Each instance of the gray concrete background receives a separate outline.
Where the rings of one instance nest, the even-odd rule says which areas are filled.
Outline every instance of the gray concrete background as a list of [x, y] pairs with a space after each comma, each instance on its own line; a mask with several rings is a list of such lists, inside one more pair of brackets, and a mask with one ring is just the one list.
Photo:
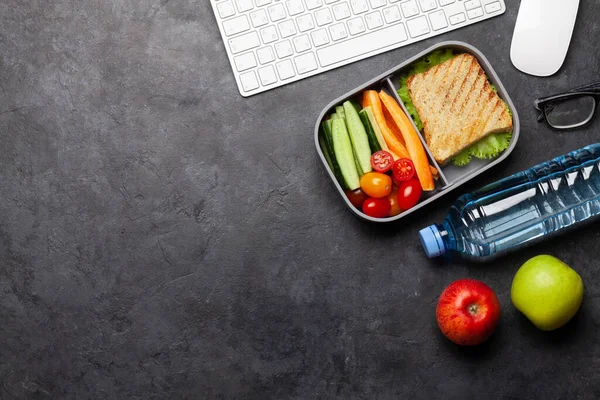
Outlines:
[[[208, 0], [2, 1], [0, 12], [0, 399], [166, 398], [415, 398], [590, 399], [600, 397], [600, 302], [597, 224], [485, 265], [475, 265], [459, 260], [446, 263], [427, 261], [418, 243], [417, 230], [441, 219], [458, 194], [598, 140], [599, 119], [588, 128], [559, 134], [536, 122], [533, 99], [599, 79], [600, 2], [582, 0], [578, 23], [565, 66], [552, 78], [536, 78], [517, 72], [509, 61], [509, 47], [519, 2], [507, 0], [508, 11], [501, 17], [378, 56], [247, 99], [239, 96]], [[332, 99], [441, 40], [464, 40], [485, 52], [515, 102], [522, 121], [520, 142], [507, 161], [434, 205], [396, 224], [383, 227], [359, 221], [343, 205], [316, 157], [312, 134], [317, 113]], [[565, 329], [549, 334], [538, 332], [510, 304], [509, 289], [514, 272], [526, 259], [540, 253], [550, 253], [568, 262], [582, 275], [587, 290], [580, 314]], [[504, 309], [500, 327], [488, 345], [472, 350], [457, 349], [440, 335], [433, 316], [437, 297], [449, 282], [465, 276], [483, 280], [496, 290]]]

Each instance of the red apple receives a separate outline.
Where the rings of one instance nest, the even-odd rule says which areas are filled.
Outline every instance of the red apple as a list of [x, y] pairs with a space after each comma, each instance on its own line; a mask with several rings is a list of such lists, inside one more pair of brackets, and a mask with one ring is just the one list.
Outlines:
[[438, 325], [444, 335], [453, 342], [459, 345], [474, 346], [485, 342], [495, 330], [500, 319], [501, 309], [497, 296], [491, 288], [483, 282], [471, 279], [461, 279], [450, 284], [442, 293], [437, 304], [436, 315]]

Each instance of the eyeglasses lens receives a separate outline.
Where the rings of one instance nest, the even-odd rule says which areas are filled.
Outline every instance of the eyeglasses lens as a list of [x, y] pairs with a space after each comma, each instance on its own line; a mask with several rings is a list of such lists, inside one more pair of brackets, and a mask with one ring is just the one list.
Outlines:
[[596, 102], [593, 96], [583, 95], [562, 99], [547, 103], [545, 106], [545, 114], [549, 125], [557, 129], [565, 129], [574, 128], [585, 124], [590, 121], [594, 114], [596, 106]]

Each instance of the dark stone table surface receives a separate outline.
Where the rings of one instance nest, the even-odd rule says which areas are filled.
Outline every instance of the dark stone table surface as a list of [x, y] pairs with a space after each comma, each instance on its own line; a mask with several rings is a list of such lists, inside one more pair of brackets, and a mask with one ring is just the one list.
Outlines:
[[[600, 139], [600, 120], [572, 133], [558, 133], [535, 121], [534, 98], [599, 79], [600, 2], [582, 0], [572, 44], [563, 68], [550, 79], [520, 74], [509, 61], [509, 48], [519, 2], [508, 0], [504, 16], [377, 56], [248, 99], [239, 96], [208, 0], [0, 1], [0, 399], [298, 398], [503, 399], [600, 399], [600, 274], [598, 251], [600, 232], [597, 223], [484, 265], [464, 261], [434, 262], [426, 259], [418, 241], [417, 230], [440, 219], [459, 194]], [[452, 39], [469, 42], [484, 52], [503, 81], [521, 116], [521, 137], [512, 155], [503, 163], [426, 209], [396, 224], [381, 226], [360, 221], [345, 208], [319, 161], [313, 142], [314, 119], [329, 101], [435, 43]], [[549, 334], [538, 331], [510, 305], [510, 285], [515, 271], [529, 256], [549, 252], [573, 266], [582, 275], [586, 290], [581, 312], [565, 328]], [[496, 290], [503, 307], [501, 323], [491, 342], [468, 351], [454, 346], [439, 333], [434, 316], [437, 297], [448, 283], [465, 276], [483, 280]]]

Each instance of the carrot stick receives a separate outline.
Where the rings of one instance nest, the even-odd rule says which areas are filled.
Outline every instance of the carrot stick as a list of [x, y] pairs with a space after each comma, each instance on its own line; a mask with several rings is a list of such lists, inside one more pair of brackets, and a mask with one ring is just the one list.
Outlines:
[[383, 113], [387, 124], [391, 132], [397, 137], [401, 144], [402, 143], [406, 148], [406, 145], [403, 137], [402, 134], [394, 122], [393, 119], [385, 107], [383, 109]]
[[430, 165], [429, 168], [434, 179], [437, 180], [439, 177], [439, 171], [434, 167]]
[[371, 107], [377, 123], [390, 150], [401, 158], [410, 158], [410, 154], [404, 145], [399, 140], [390, 129], [385, 119], [381, 101], [376, 91], [372, 90], [364, 91], [364, 97]]
[[431, 191], [435, 189], [435, 186], [425, 150], [418, 135], [410, 121], [397, 102], [383, 90], [379, 92], [379, 96], [383, 105], [390, 114], [393, 120], [403, 135], [410, 157], [414, 164], [417, 175], [424, 191]]
[[362, 106], [363, 109], [371, 105], [370, 98], [369, 100], [369, 96], [368, 92], [370, 91], [366, 91], [363, 93]]

